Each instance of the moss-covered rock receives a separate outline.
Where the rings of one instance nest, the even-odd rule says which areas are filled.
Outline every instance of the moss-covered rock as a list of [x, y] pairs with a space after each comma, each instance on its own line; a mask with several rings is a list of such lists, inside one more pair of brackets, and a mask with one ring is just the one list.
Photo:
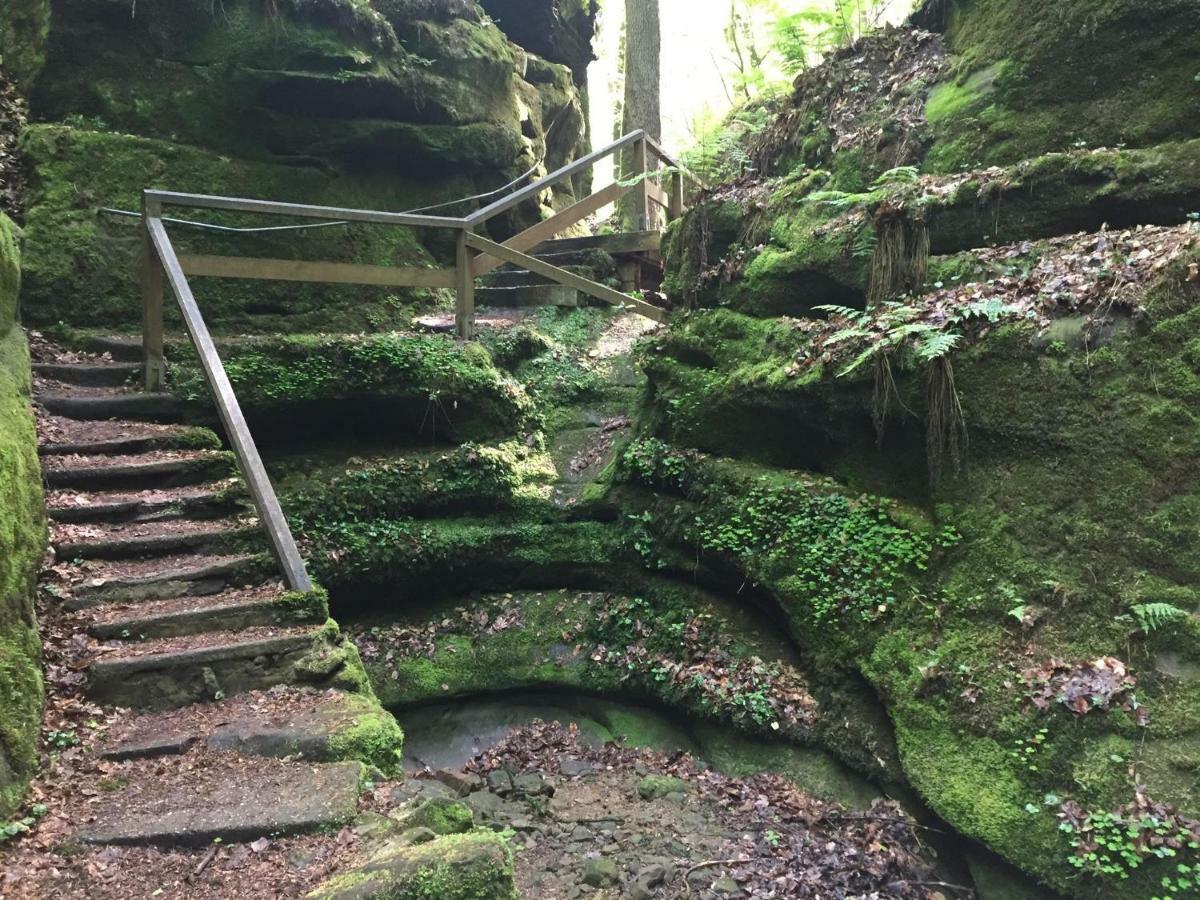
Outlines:
[[[37, 120], [56, 124], [33, 129], [22, 144], [32, 169], [27, 291], [31, 322], [105, 328], [136, 328], [138, 232], [133, 222], [97, 212], [102, 206], [137, 211], [145, 187], [356, 208], [402, 210], [428, 206], [493, 190], [541, 161], [552, 170], [577, 154], [585, 127], [581, 96], [565, 67], [539, 60], [536, 65], [472, 4], [371, 4], [330, 0], [278, 3], [261, 0], [228, 0], [218, 8], [204, 0], [144, 4], [66, 0], [57, 5], [46, 65], [31, 101]], [[384, 330], [404, 324], [406, 304], [441, 301], [436, 291], [195, 280], [200, 303], [212, 325], [245, 331]], [[340, 226], [299, 233], [216, 235], [172, 227], [182, 251], [402, 266], [446, 265], [453, 259], [450, 233], [364, 226]], [[574, 199], [569, 184], [488, 224], [499, 237]], [[233, 226], [273, 224], [259, 217], [198, 213], [196, 219]], [[451, 215], [468, 210], [463, 204], [443, 207]]]
[[309, 896], [311, 900], [518, 900], [513, 880], [513, 863], [512, 852], [504, 836], [493, 832], [477, 832], [447, 836], [412, 847], [394, 839], [386, 842], [365, 857], [360, 865], [324, 884]]
[[[226, 370], [241, 402], [254, 417], [292, 417], [301, 409], [324, 410], [345, 428], [358, 415], [385, 416], [393, 432], [462, 439], [521, 434], [532, 409], [523, 391], [493, 365], [492, 358], [481, 345], [458, 343], [448, 336], [390, 333], [361, 336], [300, 335], [237, 341], [222, 349]], [[193, 349], [181, 345], [173, 354], [171, 389], [186, 400], [206, 400], [207, 389]]]
[[27, 87], [39, 71], [44, 61], [45, 44], [49, 28], [50, 12], [50, 0], [10, 0], [0, 12], [0, 65], [20, 86]]
[[12, 223], [0, 213], [0, 818], [9, 815], [20, 804], [27, 782], [36, 768], [43, 692], [40, 662], [40, 642], [33, 607], [33, 587], [46, 542], [41, 482], [32, 414], [29, 403], [29, 356], [23, 333], [12, 325], [19, 282], [19, 260], [12, 240]]
[[932, 170], [950, 171], [969, 166], [1005, 164], [1036, 154], [1076, 146], [1148, 146], [1197, 136], [1200, 101], [1194, 62], [1200, 52], [1200, 12], [1188, 0], [1161, 0], [1151, 3], [1129, 1], [1100, 3], [1068, 2], [1033, 7], [1015, 0], [952, 0], [942, 4], [944, 19], [927, 23], [943, 27], [953, 61], [945, 76], [930, 93], [926, 111], [934, 136], [925, 164]]
[[[1098, 822], [1110, 814], [1136, 821], [1137, 791], [1194, 817], [1198, 810], [1194, 778], [1200, 735], [1196, 730], [1198, 638], [1193, 612], [1200, 607], [1190, 526], [1200, 442], [1193, 402], [1200, 376], [1193, 338], [1200, 297], [1184, 228], [1184, 252], [1141, 287], [1133, 323], [1103, 310], [1091, 327], [1077, 315], [1037, 329], [1027, 323], [999, 327], [952, 355], [955, 381], [971, 440], [964, 472], [931, 484], [918, 465], [925, 451], [912, 419], [890, 423], [880, 451], [875, 449], [871, 375], [837, 378], [844, 365], [833, 351], [806, 368], [793, 365], [816, 323], [753, 319], [724, 311], [700, 312], [645, 352], [655, 413], [649, 422], [684, 447], [631, 448], [623, 476], [653, 489], [653, 530], [685, 546], [701, 548], [700, 565], [734, 549], [727, 562], [775, 597], [807, 652], [855, 663], [887, 704], [906, 777], [946, 821], [1071, 896], [1150, 897], [1171, 867], [1152, 858], [1104, 872], [1074, 846], [1073, 831], [1061, 829], [1069, 800]], [[891, 589], [855, 591], [881, 615], [853, 622], [842, 607], [834, 630], [820, 622], [824, 577], [805, 576], [807, 553], [820, 547], [820, 537], [787, 549], [790, 516], [807, 517], [805, 495], [819, 496], [829, 487], [794, 473], [766, 472], [797, 499], [781, 521], [767, 496], [705, 471], [713, 464], [685, 448], [698, 447], [831, 473], [844, 483], [912, 502], [893, 506], [889, 522], [836, 543], [854, 559], [831, 565], [829, 572], [899, 572], [889, 555], [910, 540], [947, 539], [938, 551], [909, 558], [910, 574]], [[1130, 671], [1137, 701], [1098, 695], [1085, 706], [1066, 707], [1061, 681], [1111, 664]], [[893, 374], [902, 407], [924, 414], [928, 375], [904, 370], [898, 359]], [[1159, 827], [1170, 828], [1170, 813], [1148, 813]], [[880, 537], [887, 552], [868, 549]]]

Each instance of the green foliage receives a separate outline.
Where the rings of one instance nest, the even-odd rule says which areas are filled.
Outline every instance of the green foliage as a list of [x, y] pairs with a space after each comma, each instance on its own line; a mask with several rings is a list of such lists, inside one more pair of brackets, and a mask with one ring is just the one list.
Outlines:
[[1141, 630], [1147, 634], [1160, 629], [1171, 623], [1187, 619], [1189, 614], [1185, 611], [1169, 603], [1158, 602], [1131, 605], [1132, 611]]
[[622, 459], [623, 470], [635, 480], [648, 486], [683, 488], [693, 459], [691, 454], [677, 449], [657, 438], [643, 438], [634, 441], [625, 450]]
[[695, 517], [695, 537], [699, 549], [735, 556], [752, 576], [777, 571], [805, 605], [797, 613], [817, 624], [834, 626], [876, 619], [901, 600], [900, 590], [914, 574], [926, 571], [934, 546], [930, 538], [904, 529], [890, 520], [888, 502], [868, 496], [851, 498], [839, 493], [806, 490], [759, 482], [734, 501], [716, 504]]
[[680, 155], [680, 163], [709, 186], [730, 182], [747, 172], [753, 163], [748, 148], [753, 138], [762, 132], [768, 119], [769, 110], [761, 104], [749, 103], [735, 109], [723, 121], [694, 123], [695, 141], [690, 147]]

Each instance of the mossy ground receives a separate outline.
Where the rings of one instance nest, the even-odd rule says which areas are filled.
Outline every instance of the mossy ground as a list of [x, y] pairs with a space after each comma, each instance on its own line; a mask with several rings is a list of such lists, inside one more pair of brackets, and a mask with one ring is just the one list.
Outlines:
[[42, 680], [39, 658], [41, 645], [33, 610], [33, 587], [46, 542], [41, 482], [32, 414], [29, 404], [29, 355], [23, 332], [13, 325], [19, 281], [19, 258], [15, 251], [11, 222], [0, 213], [0, 819], [17, 809], [37, 762], [41, 720]]

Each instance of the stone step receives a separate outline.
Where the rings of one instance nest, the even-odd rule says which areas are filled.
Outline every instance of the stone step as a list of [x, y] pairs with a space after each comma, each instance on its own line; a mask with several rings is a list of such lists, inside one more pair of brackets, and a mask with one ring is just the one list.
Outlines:
[[120, 784], [124, 776], [130, 779], [95, 807], [94, 821], [78, 830], [75, 840], [90, 844], [201, 847], [220, 842], [252, 841], [262, 837], [284, 837], [342, 825], [356, 816], [364, 766], [355, 762], [312, 764], [263, 758], [251, 759], [221, 752], [159, 762], [152, 770], [128, 762], [128, 777], [119, 768], [108, 776], [109, 781]]
[[81, 420], [134, 419], [154, 422], [176, 423], [186, 421], [189, 416], [189, 405], [172, 394], [136, 392], [122, 394], [111, 393], [83, 396], [72, 393], [37, 393], [36, 400], [45, 410], [53, 414]]
[[198, 450], [194, 451], [159, 451], [130, 455], [113, 455], [103, 454], [48, 456], [42, 459], [43, 476], [47, 485], [54, 488], [113, 489], [159, 489], [207, 482], [232, 476], [236, 470], [233, 455], [220, 451]]
[[[342, 760], [346, 742], [337, 738], [362, 727], [367, 717], [375, 719], [382, 715], [377, 705], [368, 697], [335, 690], [318, 690], [281, 686], [265, 691], [250, 692], [215, 703], [207, 703], [168, 711], [139, 715], [113, 727], [99, 755], [113, 761], [178, 755], [200, 746], [213, 750], [228, 750], [255, 756], [294, 757], [321, 762]], [[389, 748], [380, 748], [385, 756]], [[381, 729], [388, 730], [386, 720]]]
[[169, 555], [184, 551], [203, 552], [232, 546], [237, 540], [255, 534], [258, 526], [234, 519], [207, 520], [199, 519], [176, 519], [150, 522], [94, 523], [56, 523], [52, 526], [51, 545], [60, 559], [123, 559]]
[[35, 374], [57, 382], [88, 387], [116, 387], [135, 383], [141, 374], [142, 367], [135, 363], [33, 363], [33, 370]]
[[165, 425], [121, 420], [79, 420], [43, 414], [39, 419], [39, 452], [42, 456], [73, 455], [132, 454], [163, 450], [222, 449], [220, 439], [210, 429], [177, 425]]
[[271, 576], [277, 569], [267, 555], [204, 555], [186, 554], [147, 560], [90, 562], [79, 569], [79, 575], [69, 587], [69, 594], [63, 602], [66, 609], [76, 611], [106, 603], [144, 602], [182, 597], [208, 596], [235, 587], [254, 583]]
[[142, 710], [163, 710], [282, 684], [300, 684], [315, 680], [303, 661], [321, 650], [322, 634], [320, 626], [286, 628], [256, 628], [106, 645], [103, 653], [92, 662], [88, 674], [88, 695], [96, 702]]
[[580, 293], [573, 289], [559, 284], [545, 284], [516, 287], [488, 287], [476, 288], [475, 295], [476, 303], [482, 306], [508, 307], [545, 306], [576, 307], [580, 305]]
[[286, 626], [323, 623], [328, 618], [328, 607], [322, 599], [305, 605], [280, 601], [288, 595], [281, 583], [273, 583], [252, 587], [235, 589], [203, 597], [188, 597], [128, 604], [109, 604], [95, 609], [87, 632], [100, 640], [148, 640], [197, 634], [212, 631], [235, 631], [257, 627]]
[[158, 491], [140, 491], [82, 492], [67, 490], [50, 491], [46, 498], [48, 516], [52, 521], [62, 523], [106, 522], [147, 522], [183, 518], [212, 518], [247, 509], [245, 488], [238, 479], [215, 481]]
[[82, 338], [80, 343], [84, 350], [96, 354], [107, 354], [114, 360], [120, 362], [141, 363], [144, 358], [142, 343], [140, 338], [116, 335], [89, 335]]

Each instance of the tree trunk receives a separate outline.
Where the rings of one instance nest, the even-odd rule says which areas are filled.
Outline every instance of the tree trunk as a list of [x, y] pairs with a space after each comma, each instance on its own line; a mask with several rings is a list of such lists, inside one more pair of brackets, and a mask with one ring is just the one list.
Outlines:
[[[625, 0], [626, 19], [625, 40], [624, 92], [622, 134], [641, 129], [654, 138], [661, 138], [660, 77], [661, 38], [658, 0]], [[641, 227], [631, 191], [623, 200], [619, 207], [623, 226], [628, 230], [637, 230]], [[631, 177], [634, 169], [634, 156], [631, 150], [622, 155], [621, 171], [623, 179]]]

